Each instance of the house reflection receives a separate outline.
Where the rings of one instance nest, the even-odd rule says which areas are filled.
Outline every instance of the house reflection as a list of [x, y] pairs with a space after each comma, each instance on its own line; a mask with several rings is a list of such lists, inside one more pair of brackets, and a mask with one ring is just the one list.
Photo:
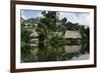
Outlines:
[[65, 52], [68, 53], [79, 53], [81, 49], [81, 45], [66, 45], [65, 48]]

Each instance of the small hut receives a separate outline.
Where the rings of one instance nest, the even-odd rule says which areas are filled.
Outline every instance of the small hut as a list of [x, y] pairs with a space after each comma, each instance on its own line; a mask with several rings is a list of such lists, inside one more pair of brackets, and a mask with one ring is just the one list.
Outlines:
[[81, 40], [82, 36], [81, 36], [80, 32], [76, 31], [66, 31], [64, 37], [67, 41], [66, 42], [67, 44], [74, 45], [80, 45], [81, 44]]
[[79, 38], [80, 39], [81, 38], [81, 34], [77, 31], [66, 31], [64, 37], [65, 38], [74, 38], [72, 39]]

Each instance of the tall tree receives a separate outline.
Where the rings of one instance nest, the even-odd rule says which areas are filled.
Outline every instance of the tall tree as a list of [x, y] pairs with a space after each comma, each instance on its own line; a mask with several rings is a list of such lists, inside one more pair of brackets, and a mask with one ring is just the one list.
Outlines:
[[[67, 20], [68, 19], [64, 18], [61, 20], [59, 20], [59, 19], [58, 15], [59, 17], [58, 12], [54, 11], [43, 11], [42, 13], [43, 17], [41, 18], [40, 19], [39, 23], [38, 24], [37, 31], [39, 35], [39, 42], [42, 43], [46, 40], [44, 39], [51, 40], [53, 38], [58, 36], [59, 37], [58, 35], [56, 36], [55, 37], [56, 33], [56, 32], [61, 32], [65, 31], [65, 27], [64, 26]], [[60, 33], [57, 33], [57, 35], [58, 34]]]

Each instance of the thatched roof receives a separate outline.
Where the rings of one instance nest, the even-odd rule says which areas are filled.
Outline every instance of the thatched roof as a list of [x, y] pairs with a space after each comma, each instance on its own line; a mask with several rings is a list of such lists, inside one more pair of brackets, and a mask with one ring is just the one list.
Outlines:
[[32, 33], [30, 36], [39, 36], [35, 29], [34, 30], [33, 28]]
[[81, 38], [81, 34], [77, 31], [66, 31], [64, 37], [65, 38]]

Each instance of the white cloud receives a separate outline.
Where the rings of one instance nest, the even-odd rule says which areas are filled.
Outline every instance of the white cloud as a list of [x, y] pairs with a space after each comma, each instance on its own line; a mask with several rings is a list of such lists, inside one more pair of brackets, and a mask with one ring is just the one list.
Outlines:
[[90, 24], [90, 17], [89, 13], [82, 13], [72, 12], [74, 13], [70, 12], [60, 12], [59, 15], [60, 20], [61, 19], [65, 17], [66, 17], [68, 21], [75, 23], [78, 23], [82, 25], [86, 25], [89, 26]]
[[24, 11], [22, 9], [21, 13], [21, 17], [24, 19], [28, 19], [27, 18], [24, 14]]
[[36, 16], [37, 17], [43, 17], [43, 16], [40, 11]]

